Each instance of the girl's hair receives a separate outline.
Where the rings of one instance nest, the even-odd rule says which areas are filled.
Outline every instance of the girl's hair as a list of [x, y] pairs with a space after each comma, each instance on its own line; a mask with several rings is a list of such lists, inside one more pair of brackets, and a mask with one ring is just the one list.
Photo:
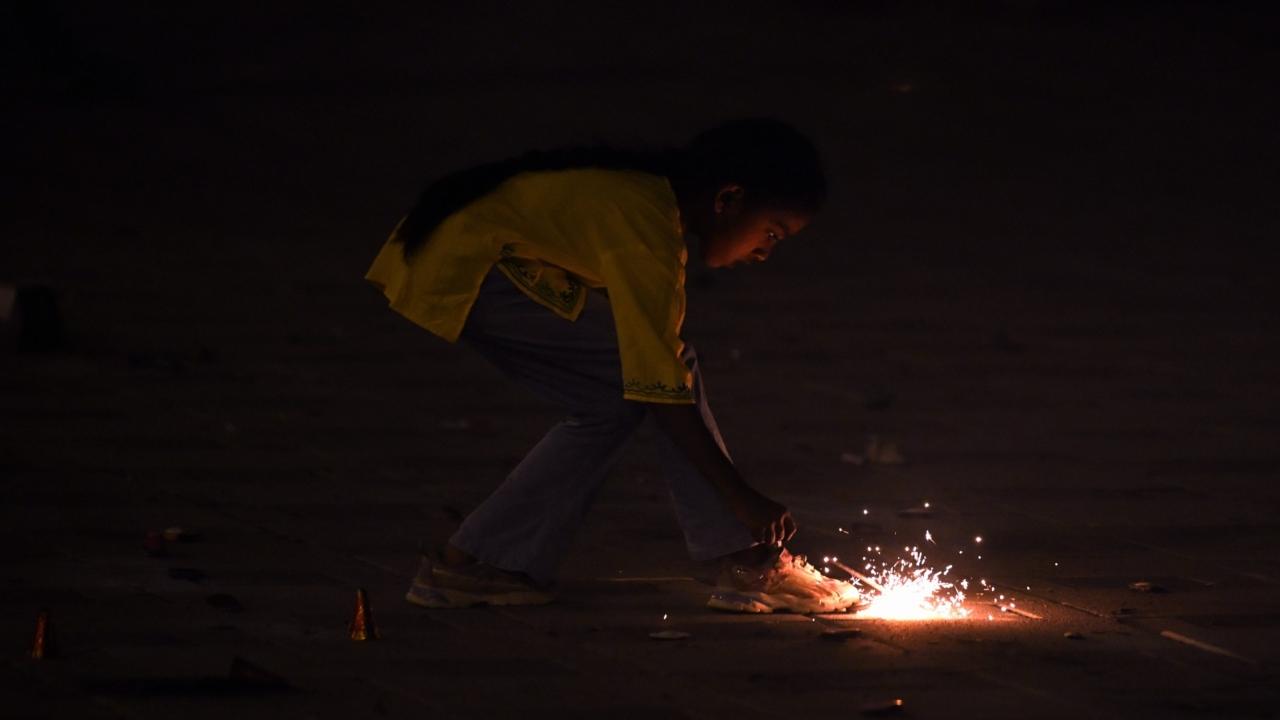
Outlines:
[[494, 190], [506, 180], [520, 173], [585, 168], [639, 171], [667, 177], [674, 186], [697, 192], [737, 184], [744, 188], [744, 201], [749, 207], [772, 206], [812, 214], [818, 212], [826, 196], [826, 182], [816, 149], [811, 141], [790, 125], [774, 119], [756, 118], [731, 121], [698, 134], [685, 148], [670, 150], [622, 150], [604, 146], [570, 148], [529, 152], [513, 158], [449, 173], [428, 184], [395, 233], [407, 258], [414, 254], [444, 219]]

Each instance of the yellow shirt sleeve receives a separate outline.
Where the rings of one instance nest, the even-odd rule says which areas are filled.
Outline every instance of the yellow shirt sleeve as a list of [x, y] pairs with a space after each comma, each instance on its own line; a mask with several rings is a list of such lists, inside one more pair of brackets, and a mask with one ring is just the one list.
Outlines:
[[691, 372], [680, 358], [684, 346], [680, 333], [685, 313], [684, 268], [677, 258], [665, 260], [640, 249], [625, 249], [601, 255], [601, 268], [615, 321], [621, 362], [624, 398], [637, 401], [676, 404], [694, 403]]

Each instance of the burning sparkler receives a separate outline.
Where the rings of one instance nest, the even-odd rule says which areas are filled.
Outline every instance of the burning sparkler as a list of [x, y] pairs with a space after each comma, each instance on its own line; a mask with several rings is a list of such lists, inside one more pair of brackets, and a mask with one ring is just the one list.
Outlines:
[[891, 562], [865, 558], [865, 572], [858, 571], [832, 558], [831, 563], [854, 577], [854, 582], [867, 586], [872, 592], [869, 596], [869, 605], [858, 613], [858, 617], [894, 620], [932, 620], [961, 619], [969, 616], [969, 610], [964, 607], [966, 580], [953, 582], [947, 578], [952, 566], [948, 565], [940, 571], [927, 567], [927, 560], [918, 547], [906, 547], [907, 558]]

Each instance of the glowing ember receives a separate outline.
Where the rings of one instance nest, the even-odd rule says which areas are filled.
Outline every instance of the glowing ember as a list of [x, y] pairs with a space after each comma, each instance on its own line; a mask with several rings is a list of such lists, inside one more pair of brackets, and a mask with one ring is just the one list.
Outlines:
[[952, 567], [948, 566], [940, 571], [929, 568], [924, 555], [915, 547], [909, 547], [907, 558], [892, 563], [870, 560], [865, 565], [867, 579], [869, 606], [859, 612], [857, 617], [897, 620], [923, 620], [960, 619], [969, 616], [969, 611], [964, 607], [966, 580], [955, 583], [945, 579]]

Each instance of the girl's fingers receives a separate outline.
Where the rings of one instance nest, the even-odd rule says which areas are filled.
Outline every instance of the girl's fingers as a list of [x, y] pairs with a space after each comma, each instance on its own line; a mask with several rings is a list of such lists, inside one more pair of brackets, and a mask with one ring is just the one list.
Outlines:
[[795, 535], [797, 528], [795, 521], [789, 512], [788, 512], [783, 515], [782, 521], [784, 541], [788, 541]]

